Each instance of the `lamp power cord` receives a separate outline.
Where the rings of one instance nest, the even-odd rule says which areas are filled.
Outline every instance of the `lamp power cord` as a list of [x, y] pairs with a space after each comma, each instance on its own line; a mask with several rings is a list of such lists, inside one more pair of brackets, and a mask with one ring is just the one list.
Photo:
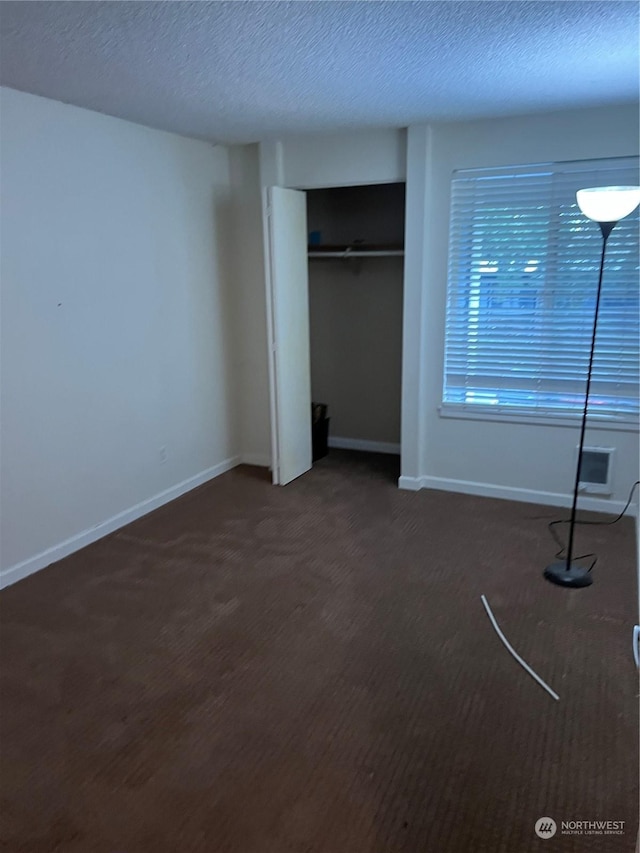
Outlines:
[[[640, 481], [636, 481], [631, 488], [628, 499], [623, 509], [617, 516], [612, 519], [604, 521], [600, 521], [581, 519], [575, 519], [575, 525], [609, 526], [618, 523], [625, 515], [632, 501], [635, 489], [640, 485]], [[566, 557], [566, 553], [567, 545], [562, 542], [555, 529], [557, 526], [570, 523], [570, 519], [557, 519], [548, 523], [548, 528], [554, 540], [559, 547], [559, 551], [555, 555], [556, 559], [561, 560]], [[593, 558], [592, 562], [588, 569], [590, 573], [595, 566], [597, 561], [597, 556], [593, 553], [584, 554], [572, 557], [572, 562], [589, 558]]]

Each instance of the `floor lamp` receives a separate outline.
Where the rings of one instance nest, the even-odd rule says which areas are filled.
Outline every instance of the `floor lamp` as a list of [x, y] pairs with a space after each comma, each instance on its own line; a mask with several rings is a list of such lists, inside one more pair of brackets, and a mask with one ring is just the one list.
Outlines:
[[608, 238], [618, 221], [633, 212], [640, 202], [640, 187], [614, 187], [583, 188], [577, 192], [577, 202], [583, 215], [599, 223], [603, 239], [589, 360], [584, 403], [582, 416], [577, 465], [565, 560], [549, 565], [544, 571], [544, 577], [551, 582], [561, 586], [573, 588], [585, 587], [592, 583], [592, 577], [589, 569], [572, 564], [577, 502], [578, 496], [593, 363], [606, 247]]

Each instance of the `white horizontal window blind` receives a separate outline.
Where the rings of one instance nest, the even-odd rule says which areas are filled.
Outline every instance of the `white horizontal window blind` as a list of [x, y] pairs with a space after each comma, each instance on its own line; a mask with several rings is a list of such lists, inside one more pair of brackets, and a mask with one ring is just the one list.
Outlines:
[[[443, 408], [567, 417], [582, 412], [602, 245], [600, 226], [584, 217], [576, 203], [575, 191], [588, 186], [638, 185], [638, 157], [612, 160], [530, 166], [500, 170], [469, 170], [454, 172], [452, 183]], [[611, 421], [632, 421], [638, 414], [640, 307], [638, 261], [638, 211], [618, 223], [608, 240], [589, 405], [589, 416]]]

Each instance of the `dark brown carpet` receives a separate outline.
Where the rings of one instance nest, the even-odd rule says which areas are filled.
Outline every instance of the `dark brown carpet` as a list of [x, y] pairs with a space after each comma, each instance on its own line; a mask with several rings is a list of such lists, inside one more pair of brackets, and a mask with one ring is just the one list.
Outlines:
[[[307, 475], [283, 489], [272, 487], [260, 469], [239, 468], [2, 593], [2, 838], [4, 851], [91, 853], [401, 853], [526, 853], [530, 851], [633, 851], [637, 829], [638, 727], [637, 680], [631, 655], [631, 631], [637, 603], [633, 522], [580, 530], [581, 546], [599, 552], [595, 584], [587, 590], [567, 591], [546, 584], [540, 572], [555, 550], [545, 527], [554, 509], [436, 492], [409, 493], [396, 490], [394, 458], [334, 452]], [[560, 836], [541, 841], [533, 832], [541, 815], [560, 820], [625, 820], [623, 836]], [[561, 696], [556, 703], [516, 664], [496, 637], [480, 602], [484, 592], [513, 646]]]

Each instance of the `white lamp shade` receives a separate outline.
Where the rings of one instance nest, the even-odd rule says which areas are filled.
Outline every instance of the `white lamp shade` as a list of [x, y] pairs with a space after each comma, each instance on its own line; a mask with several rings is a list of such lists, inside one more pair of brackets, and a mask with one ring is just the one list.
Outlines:
[[640, 187], [634, 186], [613, 186], [611, 187], [598, 187], [582, 189], [576, 193], [577, 202], [583, 214], [589, 218], [598, 222], [616, 222], [630, 214], [640, 203]]

